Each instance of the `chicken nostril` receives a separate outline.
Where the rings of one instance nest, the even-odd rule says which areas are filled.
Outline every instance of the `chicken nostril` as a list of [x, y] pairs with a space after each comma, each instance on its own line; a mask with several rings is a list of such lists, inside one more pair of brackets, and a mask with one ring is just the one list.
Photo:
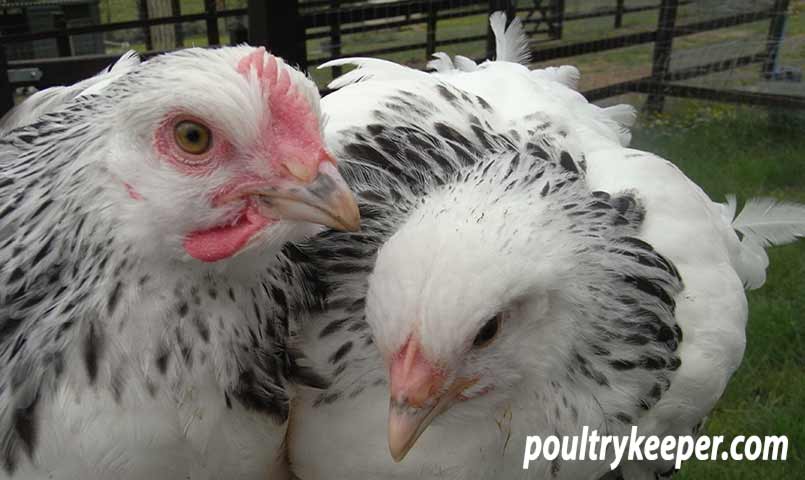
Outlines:
[[291, 176], [300, 181], [306, 184], [312, 181], [315, 176], [315, 171], [302, 162], [300, 161], [290, 160], [283, 163], [283, 165]]

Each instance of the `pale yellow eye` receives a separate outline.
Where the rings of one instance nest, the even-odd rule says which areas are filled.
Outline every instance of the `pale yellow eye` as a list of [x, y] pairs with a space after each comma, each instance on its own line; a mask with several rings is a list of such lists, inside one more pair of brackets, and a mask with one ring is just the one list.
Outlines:
[[185, 120], [177, 123], [174, 128], [174, 135], [177, 145], [184, 151], [190, 154], [196, 155], [200, 155], [208, 151], [212, 143], [212, 134], [207, 127], [199, 123], [189, 120]]

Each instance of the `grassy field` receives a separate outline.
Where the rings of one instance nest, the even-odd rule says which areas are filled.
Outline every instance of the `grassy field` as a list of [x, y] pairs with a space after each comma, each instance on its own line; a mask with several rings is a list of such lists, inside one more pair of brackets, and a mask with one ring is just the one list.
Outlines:
[[[749, 293], [750, 316], [747, 332], [747, 350], [742, 364], [705, 426], [704, 433], [711, 435], [787, 435], [789, 439], [788, 461], [784, 462], [688, 462], [677, 477], [682, 480], [717, 479], [741, 480], [803, 478], [805, 467], [805, 422], [802, 417], [805, 404], [805, 288], [801, 282], [805, 275], [805, 243], [775, 248], [770, 253], [771, 264], [766, 286]], [[770, 196], [783, 200], [805, 202], [805, 140], [801, 126], [805, 113], [794, 119], [770, 118], [765, 110], [678, 101], [670, 103], [667, 115], [641, 122], [635, 132], [634, 146], [652, 151], [673, 161], [715, 200], [722, 200], [727, 193], [737, 193], [739, 200], [757, 196]]]

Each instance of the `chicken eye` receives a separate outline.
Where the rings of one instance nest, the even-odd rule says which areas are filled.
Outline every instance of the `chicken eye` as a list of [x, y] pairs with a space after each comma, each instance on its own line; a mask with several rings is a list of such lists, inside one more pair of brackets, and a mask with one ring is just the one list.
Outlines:
[[200, 155], [208, 151], [212, 142], [212, 135], [209, 129], [205, 126], [196, 122], [188, 120], [184, 120], [177, 123], [174, 128], [174, 135], [177, 145], [185, 152], [195, 155]]
[[502, 320], [502, 315], [498, 314], [487, 321], [480, 330], [473, 341], [473, 346], [476, 348], [482, 348], [487, 346], [496, 336], [499, 330]]

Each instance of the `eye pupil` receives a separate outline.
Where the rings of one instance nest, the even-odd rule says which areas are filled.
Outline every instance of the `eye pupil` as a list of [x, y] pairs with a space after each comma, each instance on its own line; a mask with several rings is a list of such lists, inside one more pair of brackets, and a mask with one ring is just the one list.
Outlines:
[[189, 130], [186, 134], [186, 139], [192, 143], [198, 143], [200, 139], [201, 135], [199, 131], [194, 128]]
[[501, 321], [500, 315], [496, 315], [496, 316], [488, 320], [481, 329], [480, 329], [473, 342], [473, 346], [477, 347], [481, 347], [485, 346], [494, 339], [498, 332]]

